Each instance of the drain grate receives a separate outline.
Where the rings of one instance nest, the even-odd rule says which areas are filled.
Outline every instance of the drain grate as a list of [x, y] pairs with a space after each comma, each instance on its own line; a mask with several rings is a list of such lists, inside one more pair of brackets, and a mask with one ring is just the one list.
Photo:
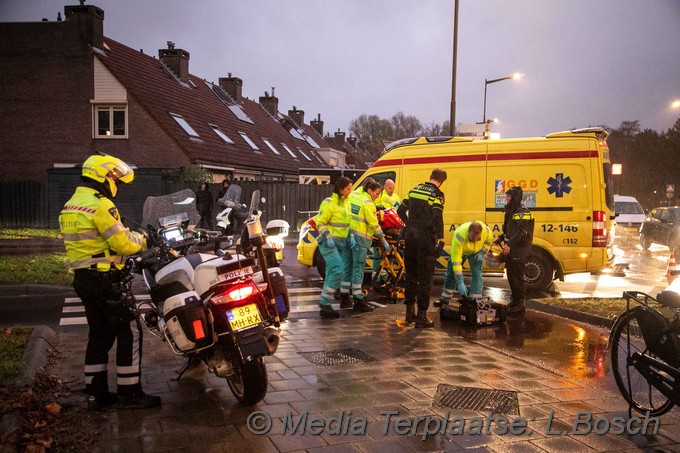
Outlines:
[[339, 349], [341, 350], [309, 352], [299, 352], [304, 358], [318, 365], [322, 365], [326, 366], [350, 364], [375, 361], [376, 359], [357, 349]]
[[506, 391], [449, 385], [445, 384], [439, 384], [434, 399], [433, 406], [454, 409], [458, 409], [475, 410], [481, 412], [486, 412], [519, 415], [519, 405], [516, 391]]

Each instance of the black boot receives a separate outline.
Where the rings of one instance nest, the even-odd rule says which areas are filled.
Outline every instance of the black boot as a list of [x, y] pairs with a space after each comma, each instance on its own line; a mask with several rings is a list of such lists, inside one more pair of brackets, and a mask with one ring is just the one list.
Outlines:
[[341, 293], [340, 296], [340, 309], [349, 309], [353, 307], [353, 303], [351, 299], [350, 298], [350, 294], [346, 293]]
[[114, 404], [118, 401], [118, 397], [116, 393], [107, 392], [94, 395], [88, 395], [87, 402], [88, 410], [101, 410]]
[[363, 299], [354, 298], [353, 310], [356, 312], [371, 312], [375, 309], [371, 306]]
[[426, 312], [427, 314], [427, 309], [418, 308], [418, 311], [415, 322], [415, 328], [431, 328], [434, 326], [434, 322], [426, 317]]
[[405, 322], [409, 324], [415, 322], [416, 320], [415, 305], [416, 304], [412, 303], [410, 304], [406, 304], [406, 307]]
[[117, 409], [141, 409], [159, 407], [161, 404], [161, 398], [157, 396], [149, 395], [145, 393], [140, 389], [132, 393], [126, 394], [120, 394], [117, 403]]
[[321, 318], [330, 319], [335, 319], [339, 318], [339, 313], [332, 308], [334, 307], [330, 306], [322, 305], [319, 314]]
[[519, 300], [512, 300], [508, 306], [508, 313], [513, 314], [517, 314], [524, 313], [526, 309], [525, 299], [521, 299]]

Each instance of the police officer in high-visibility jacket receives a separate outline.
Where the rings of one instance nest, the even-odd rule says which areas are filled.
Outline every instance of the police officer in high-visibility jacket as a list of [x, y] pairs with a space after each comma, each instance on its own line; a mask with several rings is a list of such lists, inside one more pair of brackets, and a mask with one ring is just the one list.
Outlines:
[[333, 309], [332, 305], [335, 291], [339, 288], [341, 292], [341, 300], [340, 309], [352, 308], [350, 297], [352, 266], [352, 253], [349, 235], [350, 219], [350, 213], [348, 197], [352, 190], [352, 181], [346, 177], [341, 177], [335, 182], [334, 192], [331, 196], [322, 201], [316, 220], [316, 225], [319, 232], [318, 238], [319, 250], [326, 263], [326, 268], [320, 302], [320, 318], [335, 319], [339, 317], [339, 313]]
[[520, 187], [516, 186], [509, 189], [506, 193], [506, 205], [502, 230], [503, 234], [499, 237], [498, 242], [504, 242], [503, 253], [506, 257], [506, 267], [508, 280], [511, 290], [511, 301], [508, 307], [509, 313], [521, 313], [525, 311], [526, 285], [524, 278], [527, 259], [531, 253], [533, 240], [534, 220], [532, 213], [522, 204], [523, 191]]
[[363, 185], [363, 190], [352, 192], [349, 199], [351, 212], [350, 223], [350, 239], [353, 243], [352, 252], [353, 267], [352, 272], [352, 293], [354, 300], [354, 311], [365, 312], [374, 310], [364, 299], [364, 294], [362, 288], [364, 272], [368, 251], [371, 247], [374, 236], [380, 240], [385, 250], [389, 251], [390, 247], [386, 240], [377, 220], [375, 200], [379, 195], [382, 188], [380, 183], [372, 180]]
[[469, 264], [471, 273], [471, 283], [470, 292], [472, 296], [481, 296], [483, 287], [482, 272], [482, 267], [486, 253], [490, 248], [494, 240], [493, 235], [489, 227], [481, 221], [463, 223], [455, 229], [451, 246], [450, 257], [445, 275], [443, 291], [440, 300], [446, 302], [450, 301], [455, 287], [463, 298], [468, 296], [468, 291], [464, 283], [462, 269], [463, 263], [467, 260]]
[[[112, 156], [104, 155], [92, 155], [84, 163], [82, 169], [82, 181], [64, 206], [59, 217], [60, 230], [63, 236], [70, 268], [74, 270], [73, 287], [83, 303], [89, 328], [89, 332], [85, 355], [85, 381], [89, 409], [98, 409], [117, 403], [117, 408], [146, 408], [161, 405], [160, 397], [144, 394], [141, 384], [142, 332], [140, 322], [121, 301], [119, 269], [123, 267], [125, 255], [136, 254], [146, 248], [146, 239], [142, 234], [129, 231], [122, 223], [116, 207], [110, 199], [116, 196], [119, 184], [133, 182], [134, 172], [125, 162]], [[107, 374], [108, 352], [117, 340], [116, 360], [117, 372], [117, 394], [109, 392]]]
[[[400, 205], [397, 211], [399, 215], [405, 223], [405, 247], [404, 258], [406, 277], [405, 288], [406, 322], [411, 323], [415, 321], [415, 328], [426, 328], [433, 327], [434, 323], [426, 317], [426, 313], [430, 303], [431, 286], [437, 257], [443, 247], [444, 236], [443, 217], [444, 195], [439, 188], [447, 178], [447, 172], [441, 169], [436, 169], [431, 172], [430, 181], [418, 185], [409, 192]], [[414, 313], [416, 301], [418, 306], [418, 314]]]

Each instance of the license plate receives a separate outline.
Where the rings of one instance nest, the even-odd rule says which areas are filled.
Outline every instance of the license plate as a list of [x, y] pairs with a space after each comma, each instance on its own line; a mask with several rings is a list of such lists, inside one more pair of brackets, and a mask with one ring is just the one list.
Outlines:
[[232, 330], [237, 331], [261, 323], [262, 319], [256, 305], [254, 303], [229, 310], [226, 313]]

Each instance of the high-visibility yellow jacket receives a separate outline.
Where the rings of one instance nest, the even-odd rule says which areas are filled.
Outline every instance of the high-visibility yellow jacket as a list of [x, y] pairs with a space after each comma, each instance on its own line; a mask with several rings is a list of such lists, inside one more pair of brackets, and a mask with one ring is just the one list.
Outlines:
[[385, 235], [379, 225], [376, 213], [376, 206], [368, 193], [364, 192], [359, 193], [355, 191], [351, 193], [349, 198], [351, 214], [350, 223], [350, 234], [354, 234], [357, 244], [363, 247], [371, 247], [373, 235], [381, 240]]
[[137, 253], [146, 248], [145, 238], [139, 233], [130, 231], [122, 224], [117, 210], [112, 201], [93, 188], [79, 186], [70, 200], [66, 202], [59, 217], [60, 230], [63, 236], [70, 268], [75, 269], [86, 268], [105, 272], [110, 270], [112, 265], [122, 269], [124, 261], [123, 256]]
[[383, 188], [383, 190], [375, 201], [376, 206], [380, 207], [384, 207], [385, 209], [390, 208], [397, 208], [401, 202], [401, 198], [394, 192], [389, 196]]
[[481, 239], [476, 242], [470, 242], [468, 234], [470, 225], [474, 222], [467, 222], [457, 227], [454, 232], [450, 253], [450, 259], [453, 271], [457, 274], [462, 274], [462, 262], [463, 256], [469, 256], [479, 252], [485, 253], [491, 246], [494, 240], [493, 235], [489, 227], [481, 221], [476, 221], [482, 225]]
[[349, 200], [341, 198], [338, 194], [334, 193], [331, 196], [323, 200], [319, 208], [319, 212], [316, 218], [317, 229], [322, 237], [329, 233], [333, 238], [346, 238], [349, 234], [350, 219]]

